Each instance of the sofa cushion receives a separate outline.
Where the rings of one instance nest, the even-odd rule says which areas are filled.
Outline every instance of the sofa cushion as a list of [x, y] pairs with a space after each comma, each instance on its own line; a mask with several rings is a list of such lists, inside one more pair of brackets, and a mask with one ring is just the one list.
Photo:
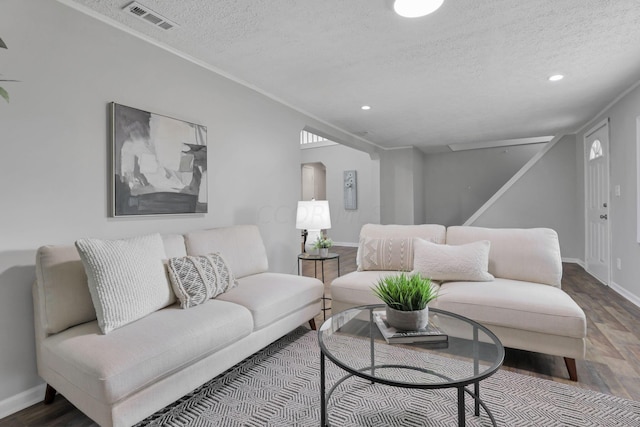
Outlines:
[[187, 255], [186, 250], [184, 238], [182, 235], [176, 234], [162, 234], [161, 237], [164, 245], [165, 253], [167, 258], [181, 257]]
[[439, 296], [431, 306], [460, 314], [481, 323], [490, 328], [494, 325], [554, 335], [582, 338], [586, 337], [586, 318], [581, 308], [562, 289], [542, 284], [497, 278], [491, 282], [476, 283], [472, 282], [449, 282], [442, 284]]
[[[382, 304], [382, 301], [374, 294], [373, 289], [380, 279], [385, 277], [398, 275], [402, 272], [394, 271], [355, 271], [336, 278], [331, 282], [331, 297], [336, 300], [356, 305]], [[431, 282], [437, 285], [437, 282]]]
[[421, 239], [414, 239], [414, 257], [413, 272], [418, 273], [433, 280], [444, 281], [490, 281], [495, 278], [488, 272], [490, 242], [485, 240], [457, 246], [437, 244]]
[[447, 229], [446, 244], [457, 245], [483, 240], [488, 240], [492, 243], [489, 255], [489, 272], [496, 277], [540, 283], [560, 287], [562, 275], [562, 264], [558, 236], [554, 230], [546, 228], [520, 229], [497, 229], [463, 226], [452, 226]]
[[46, 334], [58, 333], [72, 326], [91, 321], [96, 319], [96, 314], [87, 285], [87, 277], [77, 249], [72, 245], [59, 245], [55, 246], [44, 246], [39, 248], [36, 255], [36, 268], [37, 290], [39, 295], [41, 327]]
[[[358, 252], [356, 258], [357, 267], [359, 271], [365, 270], [361, 263], [363, 256], [363, 239], [367, 238], [384, 239], [390, 238], [395, 239], [407, 239], [420, 238], [431, 241], [435, 243], [445, 243], [446, 228], [441, 225], [432, 224], [412, 225], [393, 225], [365, 224], [361, 229], [360, 234]], [[408, 264], [411, 266], [414, 260], [410, 259]]]
[[185, 235], [185, 242], [188, 254], [198, 256], [213, 253], [219, 253], [223, 255], [237, 278], [268, 271], [268, 261], [266, 251], [258, 227], [254, 225], [240, 225], [192, 232]]
[[238, 305], [213, 299], [189, 310], [182, 310], [176, 305], [157, 311], [139, 320], [102, 336], [96, 321], [83, 324], [44, 339], [41, 344], [41, 362], [97, 400], [110, 404], [120, 400], [243, 338], [251, 333], [253, 322], [248, 310]]
[[213, 298], [237, 285], [237, 283], [227, 263], [219, 253], [202, 256], [190, 256], [171, 258], [168, 262], [168, 269], [172, 287], [183, 309], [189, 308], [203, 303], [208, 299]]
[[[41, 326], [43, 331], [47, 334], [57, 333], [70, 327], [96, 319], [96, 314], [87, 283], [87, 277], [78, 252], [75, 245], [50, 245], [39, 248], [36, 255], [36, 269], [37, 289], [42, 307], [40, 311]], [[167, 257], [186, 256], [186, 251], [183, 235], [161, 235]]]
[[258, 330], [289, 314], [294, 312], [307, 305], [319, 301], [323, 295], [324, 287], [320, 280], [313, 278], [288, 274], [272, 273], [261, 273], [237, 279], [238, 285], [215, 299], [235, 303], [245, 307], [252, 313], [254, 324], [254, 329]]
[[89, 289], [100, 328], [104, 334], [143, 317], [174, 302], [175, 298], [165, 273], [163, 262], [166, 258], [163, 242], [159, 233], [119, 240], [81, 239], [75, 242], [87, 275]]

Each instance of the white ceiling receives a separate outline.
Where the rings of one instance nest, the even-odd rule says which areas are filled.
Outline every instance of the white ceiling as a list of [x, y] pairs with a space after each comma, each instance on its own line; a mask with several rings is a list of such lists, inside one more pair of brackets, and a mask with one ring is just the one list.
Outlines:
[[[575, 131], [640, 79], [640, 0], [447, 0], [435, 14], [416, 19], [401, 18], [392, 11], [392, 0], [138, 0], [145, 6], [180, 25], [168, 32], [153, 26], [122, 10], [131, 0], [59, 0], [95, 12], [204, 63], [298, 109], [385, 148], [415, 146], [428, 150], [434, 146], [534, 137]], [[567, 76], [554, 84], [546, 79], [557, 72]], [[367, 112], [359, 108], [366, 104], [373, 108]]]

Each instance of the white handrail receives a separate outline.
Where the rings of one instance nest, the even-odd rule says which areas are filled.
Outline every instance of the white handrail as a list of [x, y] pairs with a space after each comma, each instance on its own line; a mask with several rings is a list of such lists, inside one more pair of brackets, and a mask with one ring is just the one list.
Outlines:
[[566, 135], [562, 134], [556, 136], [549, 142], [537, 153], [509, 180], [467, 220], [462, 224], [465, 226], [471, 225], [483, 214], [503, 195], [528, 171], [549, 151]]

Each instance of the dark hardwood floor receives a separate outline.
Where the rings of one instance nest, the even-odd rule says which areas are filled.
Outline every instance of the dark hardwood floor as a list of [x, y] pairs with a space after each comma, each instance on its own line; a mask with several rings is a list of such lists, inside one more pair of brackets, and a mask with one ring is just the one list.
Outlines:
[[[625, 398], [640, 401], [640, 308], [625, 299], [611, 289], [604, 286], [575, 264], [564, 264], [562, 287], [585, 311], [588, 323], [586, 359], [577, 361], [578, 382], [569, 381], [563, 358], [507, 348], [503, 369], [510, 371], [560, 382]], [[0, 427], [49, 426], [94, 426], [96, 425], [62, 397], [58, 395], [52, 405], [37, 404], [1, 420]], [[343, 275], [356, 269], [356, 248], [334, 246], [330, 251], [340, 254], [340, 273]], [[329, 283], [338, 276], [337, 261], [325, 261], [324, 267], [326, 295], [330, 297]], [[302, 275], [314, 276], [314, 262], [305, 261], [302, 265]], [[318, 327], [323, 323], [323, 317], [322, 313], [315, 319]], [[318, 277], [320, 277], [320, 263], [318, 263]], [[332, 313], [328, 310], [326, 316]]]

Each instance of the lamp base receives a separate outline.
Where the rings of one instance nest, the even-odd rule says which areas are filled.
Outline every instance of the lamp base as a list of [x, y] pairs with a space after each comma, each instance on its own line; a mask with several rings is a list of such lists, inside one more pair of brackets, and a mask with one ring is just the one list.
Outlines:
[[306, 252], [306, 245], [308, 233], [307, 230], [302, 230], [301, 235], [302, 237], [301, 252], [304, 253]]
[[314, 248], [314, 245], [317, 240], [321, 235], [321, 230], [307, 230], [307, 237], [304, 245], [305, 247], [305, 251], [311, 254], [316, 254], [318, 253], [317, 249]]

